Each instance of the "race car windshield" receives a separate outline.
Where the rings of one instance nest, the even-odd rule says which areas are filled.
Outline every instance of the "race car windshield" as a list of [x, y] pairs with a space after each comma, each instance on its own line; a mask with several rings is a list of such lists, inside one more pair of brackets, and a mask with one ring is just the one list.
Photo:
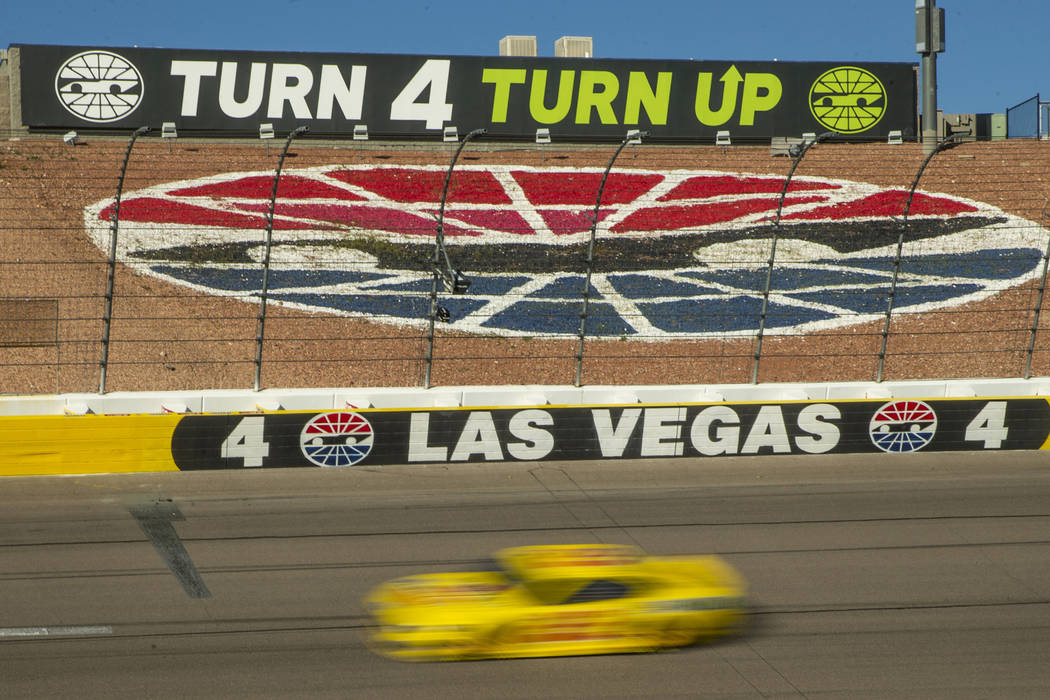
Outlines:
[[629, 586], [622, 582], [610, 580], [595, 580], [584, 586], [571, 595], [563, 604], [573, 604], [611, 600], [626, 597], [630, 590]]
[[542, 605], [566, 605], [614, 600], [626, 597], [632, 592], [630, 586], [622, 582], [602, 579], [583, 582], [576, 580], [530, 580], [522, 581], [522, 585]]

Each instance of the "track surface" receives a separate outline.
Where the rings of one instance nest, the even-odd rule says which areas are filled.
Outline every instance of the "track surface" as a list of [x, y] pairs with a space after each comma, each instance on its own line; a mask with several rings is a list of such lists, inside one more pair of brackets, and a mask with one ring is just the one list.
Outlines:
[[[385, 468], [368, 471], [290, 470], [2, 480], [0, 484], [0, 662], [4, 698], [216, 697], [567, 698], [587, 697], [1046, 698], [1050, 687], [1050, 454], [747, 458], [482, 466]], [[658, 554], [720, 552], [750, 579], [753, 609], [747, 634], [714, 645], [665, 654], [442, 664], [403, 664], [376, 657], [361, 642], [368, 621], [359, 602], [370, 586], [399, 575], [471, 565], [504, 545], [561, 542], [630, 542]]]

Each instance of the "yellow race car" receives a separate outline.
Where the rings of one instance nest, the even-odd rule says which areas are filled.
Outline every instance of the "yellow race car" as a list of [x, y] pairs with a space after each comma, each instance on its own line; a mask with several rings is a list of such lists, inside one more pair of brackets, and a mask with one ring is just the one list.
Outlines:
[[421, 574], [383, 583], [371, 592], [365, 602], [378, 623], [370, 637], [370, 646], [381, 655], [405, 661], [556, 656], [640, 652], [684, 646], [730, 633], [743, 621], [746, 587], [742, 577], [718, 556], [676, 557], [649, 557], [633, 546], [592, 544], [528, 546], [505, 549], [496, 554], [497, 571]]

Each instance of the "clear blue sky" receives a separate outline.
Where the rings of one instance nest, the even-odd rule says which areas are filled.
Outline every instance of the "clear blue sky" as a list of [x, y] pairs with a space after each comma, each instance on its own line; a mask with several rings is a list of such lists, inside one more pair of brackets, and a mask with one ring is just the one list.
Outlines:
[[[323, 0], [170, 0], [99, 0], [68, 2], [53, 0], [0, 0], [0, 48], [17, 43], [101, 46], [473, 55], [497, 55], [499, 39], [508, 34], [537, 35], [540, 56], [552, 56], [554, 40], [563, 35], [592, 36], [599, 58], [629, 58], [830, 61], [919, 61], [914, 49], [914, 0], [730, 0], [724, 3], [699, 0], [634, 1], [548, 0]], [[1050, 0], [937, 0], [947, 13], [947, 51], [938, 58], [939, 107], [946, 112], [1000, 112], [1042, 91], [1044, 100], [1050, 100]]]

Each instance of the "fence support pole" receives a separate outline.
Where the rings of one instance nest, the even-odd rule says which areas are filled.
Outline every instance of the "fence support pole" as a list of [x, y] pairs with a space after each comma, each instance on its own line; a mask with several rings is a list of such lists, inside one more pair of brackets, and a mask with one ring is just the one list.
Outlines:
[[[1046, 286], [1048, 271], [1050, 267], [1050, 236], [1043, 256], [1043, 267], [1040, 284], [1034, 309], [1034, 313], [1025, 365], [1024, 378], [1028, 380], [1031, 376], [1031, 369], [1037, 333]], [[1044, 217], [1050, 218], [1050, 210], [1047, 206], [1050, 200], [1045, 204], [1042, 213]]]
[[890, 290], [888, 296], [880, 347], [876, 377], [876, 382], [883, 381], [885, 359], [891, 324], [891, 319], [900, 272], [904, 239], [914, 195], [924, 170], [935, 155], [954, 144], [957, 135], [953, 134], [938, 142], [921, 163], [911, 185], [899, 231], [896, 252], [893, 263], [893, 271]]
[[443, 219], [451, 177], [456, 163], [462, 151], [469, 141], [486, 133], [485, 129], [478, 128], [468, 133], [453, 151], [444, 181], [435, 234], [435, 244], [432, 262], [432, 287], [430, 295], [427, 347], [425, 357], [424, 388], [431, 388], [435, 338], [435, 322], [439, 313], [438, 296], [439, 286], [443, 286], [453, 294], [464, 294], [469, 286], [469, 282], [460, 271], [453, 269], [444, 241]]
[[131, 135], [123, 159], [118, 179], [114, 210], [111, 216], [110, 239], [110, 247], [108, 263], [108, 274], [106, 293], [104, 298], [103, 327], [101, 346], [99, 393], [106, 394], [106, 389], [112, 318], [112, 305], [114, 293], [119, 220], [122, 193], [127, 167], [132, 149], [137, 138], [150, 130], [149, 126], [140, 126]]
[[265, 334], [265, 324], [267, 308], [269, 275], [272, 244], [273, 220], [278, 186], [284, 161], [291, 143], [294, 138], [308, 131], [309, 127], [304, 125], [298, 127], [289, 133], [279, 157], [273, 181], [270, 200], [266, 218], [265, 235], [265, 244], [262, 265], [263, 276], [260, 297], [260, 308], [258, 318], [254, 375], [254, 390], [259, 391], [261, 387], [261, 375], [263, 346]]
[[642, 137], [647, 136], [647, 132], [631, 130], [627, 133], [610, 159], [603, 173], [596, 196], [586, 258], [586, 273], [582, 291], [582, 300], [580, 318], [578, 344], [574, 385], [580, 387], [582, 380], [582, 368], [586, 330], [586, 323], [589, 307], [589, 293], [592, 277], [597, 224], [599, 219], [600, 204], [607, 178], [617, 158], [626, 146], [631, 142], [638, 143]]
[[811, 147], [833, 136], [833, 132], [823, 132], [812, 140], [806, 140], [791, 149], [794, 159], [784, 182], [780, 195], [773, 230], [770, 253], [767, 263], [767, 273], [764, 287], [754, 354], [753, 357], [752, 384], [758, 384], [759, 369], [770, 296], [775, 257], [783, 206], [793, 176], [798, 166]]

